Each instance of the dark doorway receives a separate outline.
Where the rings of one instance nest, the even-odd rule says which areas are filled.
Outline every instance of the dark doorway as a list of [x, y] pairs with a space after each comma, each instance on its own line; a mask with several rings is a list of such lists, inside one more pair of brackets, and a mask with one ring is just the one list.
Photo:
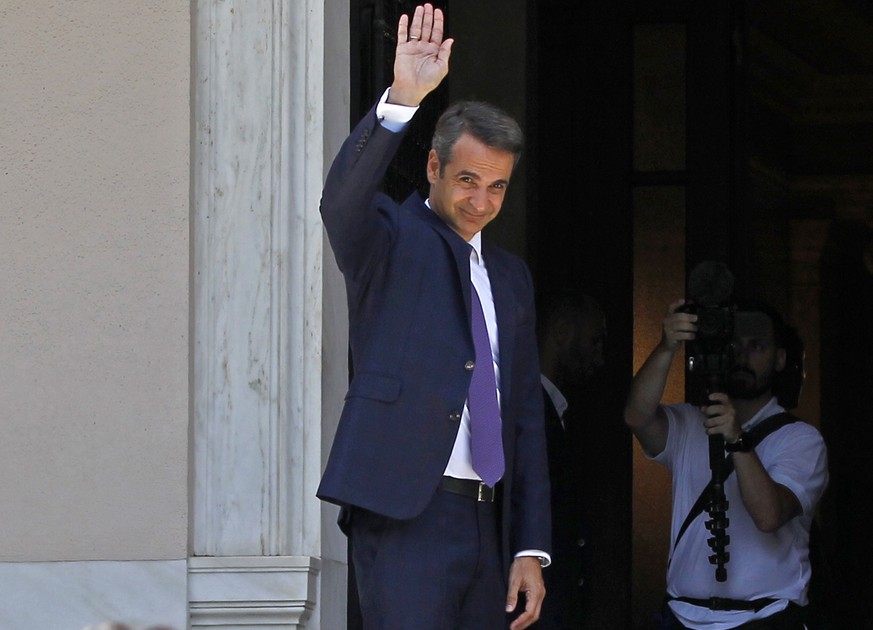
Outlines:
[[[590, 628], [649, 628], [663, 594], [670, 510], [669, 479], [636, 451], [621, 423], [621, 406], [631, 374], [659, 337], [661, 317], [668, 302], [683, 295], [687, 272], [701, 259], [723, 260], [734, 271], [738, 295], [761, 294], [780, 307], [800, 330], [806, 345], [806, 384], [796, 413], [821, 429], [830, 448], [832, 480], [817, 517], [815, 548], [818, 579], [828, 578], [840, 588], [829, 592], [826, 584], [815, 583], [813, 597], [825, 597], [837, 628], [869, 625], [872, 581], [861, 566], [871, 548], [853, 511], [873, 494], [857, 437], [871, 414], [863, 401], [873, 385], [870, 306], [873, 295], [873, 20], [871, 4], [852, 0], [777, 0], [765, 2], [564, 2], [540, 0], [530, 13], [531, 53], [527, 118], [533, 151], [529, 165], [528, 253], [540, 292], [547, 293], [567, 284], [582, 286], [605, 305], [609, 332], [605, 386], [583, 395], [585, 437], [577, 447], [586, 464], [589, 499], [603, 520], [599, 528], [609, 555], [593, 567], [591, 589], [606, 587], [590, 617]], [[683, 398], [680, 378], [670, 395]]]
[[[636, 366], [656, 341], [665, 304], [683, 294], [687, 273], [701, 259], [722, 259], [734, 271], [738, 294], [762, 294], [783, 310], [800, 330], [806, 346], [806, 384], [796, 413], [823, 430], [831, 455], [832, 482], [820, 509], [816, 551], [838, 589], [829, 595], [836, 628], [866, 627], [873, 613], [873, 584], [864, 565], [871, 549], [863, 509], [873, 492], [861, 452], [873, 382], [873, 125], [873, 5], [864, 0], [633, 1], [479, 0], [436, 3], [447, 9], [448, 33], [457, 39], [449, 82], [422, 109], [408, 154], [398, 160], [397, 191], [410, 191], [422, 166], [434, 118], [450, 99], [479, 98], [493, 101], [525, 121], [529, 146], [509, 193], [513, 203], [490, 229], [489, 236], [528, 260], [542, 301], [569, 286], [593, 296], [605, 310], [607, 325], [606, 364], [595, 381], [569, 394], [571, 407], [579, 412], [578, 452], [591, 526], [591, 565], [586, 583], [589, 629], [647, 629], [663, 595], [670, 512], [669, 480], [661, 470], [640, 456], [621, 418], [627, 387]], [[390, 56], [397, 17], [416, 3], [385, 0], [352, 1], [352, 118], [356, 121], [390, 82]], [[677, 399], [683, 396], [681, 379], [674, 386]]]

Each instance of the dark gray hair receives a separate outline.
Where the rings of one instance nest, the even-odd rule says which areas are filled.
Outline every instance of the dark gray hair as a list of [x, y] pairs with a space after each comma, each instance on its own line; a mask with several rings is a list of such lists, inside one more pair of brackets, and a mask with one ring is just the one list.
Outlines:
[[432, 140], [431, 148], [435, 150], [440, 161], [440, 176], [444, 171], [445, 167], [451, 160], [453, 148], [462, 134], [466, 133], [493, 149], [513, 154], [514, 158], [514, 165], [517, 164], [524, 146], [524, 135], [518, 123], [508, 114], [494, 105], [479, 101], [461, 101], [450, 105], [438, 119]]

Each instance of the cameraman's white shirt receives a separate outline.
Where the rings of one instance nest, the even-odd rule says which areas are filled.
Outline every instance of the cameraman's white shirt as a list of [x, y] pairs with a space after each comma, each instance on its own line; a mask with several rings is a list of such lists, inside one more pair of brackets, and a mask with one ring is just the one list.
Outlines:
[[[827, 462], [825, 445], [818, 431], [806, 422], [793, 422], [766, 437], [755, 450], [771, 478], [791, 490], [799, 500], [804, 512], [772, 533], [759, 532], [743, 505], [735, 472], [724, 483], [728, 503], [729, 561], [725, 564], [727, 579], [724, 583], [715, 581], [715, 567], [707, 559], [712, 553], [707, 541], [712, 536], [703, 524], [709, 517], [705, 510], [690, 524], [674, 552], [667, 574], [667, 590], [670, 595], [698, 598], [721, 597], [742, 600], [769, 598], [780, 600], [756, 613], [751, 611], [716, 611], [673, 600], [670, 605], [680, 622], [691, 629], [724, 630], [755, 619], [769, 616], [786, 607], [789, 601], [806, 606], [810, 573], [808, 546], [813, 511], [827, 484]], [[671, 549], [680, 528], [695, 501], [710, 479], [708, 438], [703, 427], [704, 416], [697, 407], [687, 404], [664, 406], [669, 422], [669, 432], [665, 450], [653, 459], [666, 466], [672, 475], [673, 513], [671, 532]], [[783, 411], [774, 398], [743, 426], [746, 431], [762, 420]]]

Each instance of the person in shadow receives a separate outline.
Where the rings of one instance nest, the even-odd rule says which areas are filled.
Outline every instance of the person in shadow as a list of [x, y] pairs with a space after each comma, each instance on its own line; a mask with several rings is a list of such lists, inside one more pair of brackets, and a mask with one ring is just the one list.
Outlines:
[[581, 441], [584, 437], [579, 415], [568, 413], [568, 395], [589, 380], [604, 364], [604, 346], [606, 338], [606, 326], [604, 314], [600, 306], [591, 296], [576, 292], [564, 291], [551, 298], [546, 306], [539, 309], [538, 343], [540, 355], [551, 490], [553, 563], [544, 573], [547, 594], [537, 628], [544, 630], [578, 630], [585, 627], [591, 546], [589, 521], [586, 517], [581, 482]]

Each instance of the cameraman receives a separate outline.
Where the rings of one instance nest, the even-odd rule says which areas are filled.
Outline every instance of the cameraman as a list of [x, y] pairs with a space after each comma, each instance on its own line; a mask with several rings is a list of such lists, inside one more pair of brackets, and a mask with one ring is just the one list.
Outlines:
[[[814, 511], [827, 483], [826, 447], [817, 429], [802, 421], [790, 422], [767, 435], [753, 448], [748, 448], [749, 431], [761, 421], [785, 411], [776, 399], [776, 385], [785, 366], [790, 330], [776, 311], [764, 303], [739, 304], [734, 317], [733, 366], [724, 374], [725, 391], [710, 393], [706, 406], [660, 404], [673, 358], [684, 342], [696, 339], [698, 315], [683, 310], [684, 299], [671, 304], [663, 321], [662, 339], [634, 377], [623, 416], [647, 456], [664, 465], [672, 475], [673, 505], [670, 558], [667, 576], [667, 601], [662, 628], [720, 629], [803, 629], [810, 577], [809, 534]], [[711, 478], [708, 435], [722, 435], [735, 471], [722, 484], [728, 503], [729, 560], [726, 581], [717, 581], [712, 563], [706, 510], [694, 517], [677, 541], [687, 516]]]

